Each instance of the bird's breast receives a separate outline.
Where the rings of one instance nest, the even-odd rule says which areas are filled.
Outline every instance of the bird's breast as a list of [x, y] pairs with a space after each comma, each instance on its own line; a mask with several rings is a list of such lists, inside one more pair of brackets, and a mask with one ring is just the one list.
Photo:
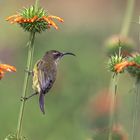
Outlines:
[[38, 74], [38, 70], [35, 68], [34, 67], [33, 74], [34, 72], [33, 77], [33, 83], [32, 87], [34, 91], [40, 93], [41, 89], [39, 83]]

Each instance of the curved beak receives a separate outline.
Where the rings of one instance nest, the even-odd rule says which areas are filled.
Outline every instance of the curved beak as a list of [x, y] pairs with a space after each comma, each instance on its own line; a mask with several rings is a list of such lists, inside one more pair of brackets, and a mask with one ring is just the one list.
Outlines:
[[68, 52], [64, 52], [63, 54], [62, 52], [62, 57], [66, 55], [68, 55], [77, 56], [75, 54]]

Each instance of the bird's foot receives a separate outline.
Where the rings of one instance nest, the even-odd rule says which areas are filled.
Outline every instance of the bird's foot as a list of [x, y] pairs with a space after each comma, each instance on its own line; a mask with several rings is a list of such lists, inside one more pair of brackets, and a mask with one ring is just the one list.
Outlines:
[[33, 71], [31, 71], [27, 69], [23, 70], [29, 74], [29, 75], [33, 75]]
[[22, 97], [21, 96], [20, 101], [25, 101], [29, 98], [25, 97]]
[[39, 94], [37, 93], [39, 92], [36, 92], [27, 97], [21, 97], [20, 101], [21, 99], [21, 101], [25, 101], [29, 99], [35, 95]]

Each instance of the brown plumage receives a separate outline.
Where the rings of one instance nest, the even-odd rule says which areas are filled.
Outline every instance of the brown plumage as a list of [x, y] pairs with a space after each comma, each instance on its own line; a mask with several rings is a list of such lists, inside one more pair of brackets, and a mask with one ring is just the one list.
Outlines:
[[51, 51], [46, 52], [42, 59], [37, 62], [34, 67], [33, 72], [33, 88], [35, 92], [36, 93], [32, 95], [39, 94], [39, 102], [40, 108], [44, 115], [45, 112], [44, 109], [44, 97], [46, 93], [50, 90], [54, 83], [56, 79], [57, 69], [57, 65], [60, 59], [61, 58], [65, 55], [72, 55], [76, 56], [72, 53], [63, 53], [55, 50], [51, 50]]

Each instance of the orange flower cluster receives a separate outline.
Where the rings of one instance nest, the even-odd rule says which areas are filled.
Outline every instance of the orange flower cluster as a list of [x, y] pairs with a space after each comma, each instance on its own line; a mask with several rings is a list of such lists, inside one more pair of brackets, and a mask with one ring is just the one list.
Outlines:
[[4, 76], [5, 72], [16, 72], [16, 68], [13, 66], [12, 66], [5, 64], [0, 64], [0, 78], [1, 80]]
[[23, 23], [32, 23], [36, 21], [42, 21], [43, 20], [47, 22], [48, 24], [48, 26], [52, 26], [56, 29], [58, 29], [58, 27], [54, 21], [53, 20], [53, 19], [57, 19], [59, 22], [63, 22], [65, 21], [61, 18], [57, 16], [50, 15], [48, 16], [44, 16], [40, 18], [37, 16], [36, 15], [32, 18], [25, 18], [21, 15], [19, 14], [14, 15], [10, 16], [5, 20], [10, 21], [11, 24], [16, 23], [20, 23], [18, 24]]
[[140, 68], [140, 65], [136, 64], [136, 62], [135, 62], [124, 61], [120, 63], [115, 65], [115, 71], [118, 73], [122, 72], [124, 69], [125, 68], [129, 66], [134, 66], [138, 68]]

